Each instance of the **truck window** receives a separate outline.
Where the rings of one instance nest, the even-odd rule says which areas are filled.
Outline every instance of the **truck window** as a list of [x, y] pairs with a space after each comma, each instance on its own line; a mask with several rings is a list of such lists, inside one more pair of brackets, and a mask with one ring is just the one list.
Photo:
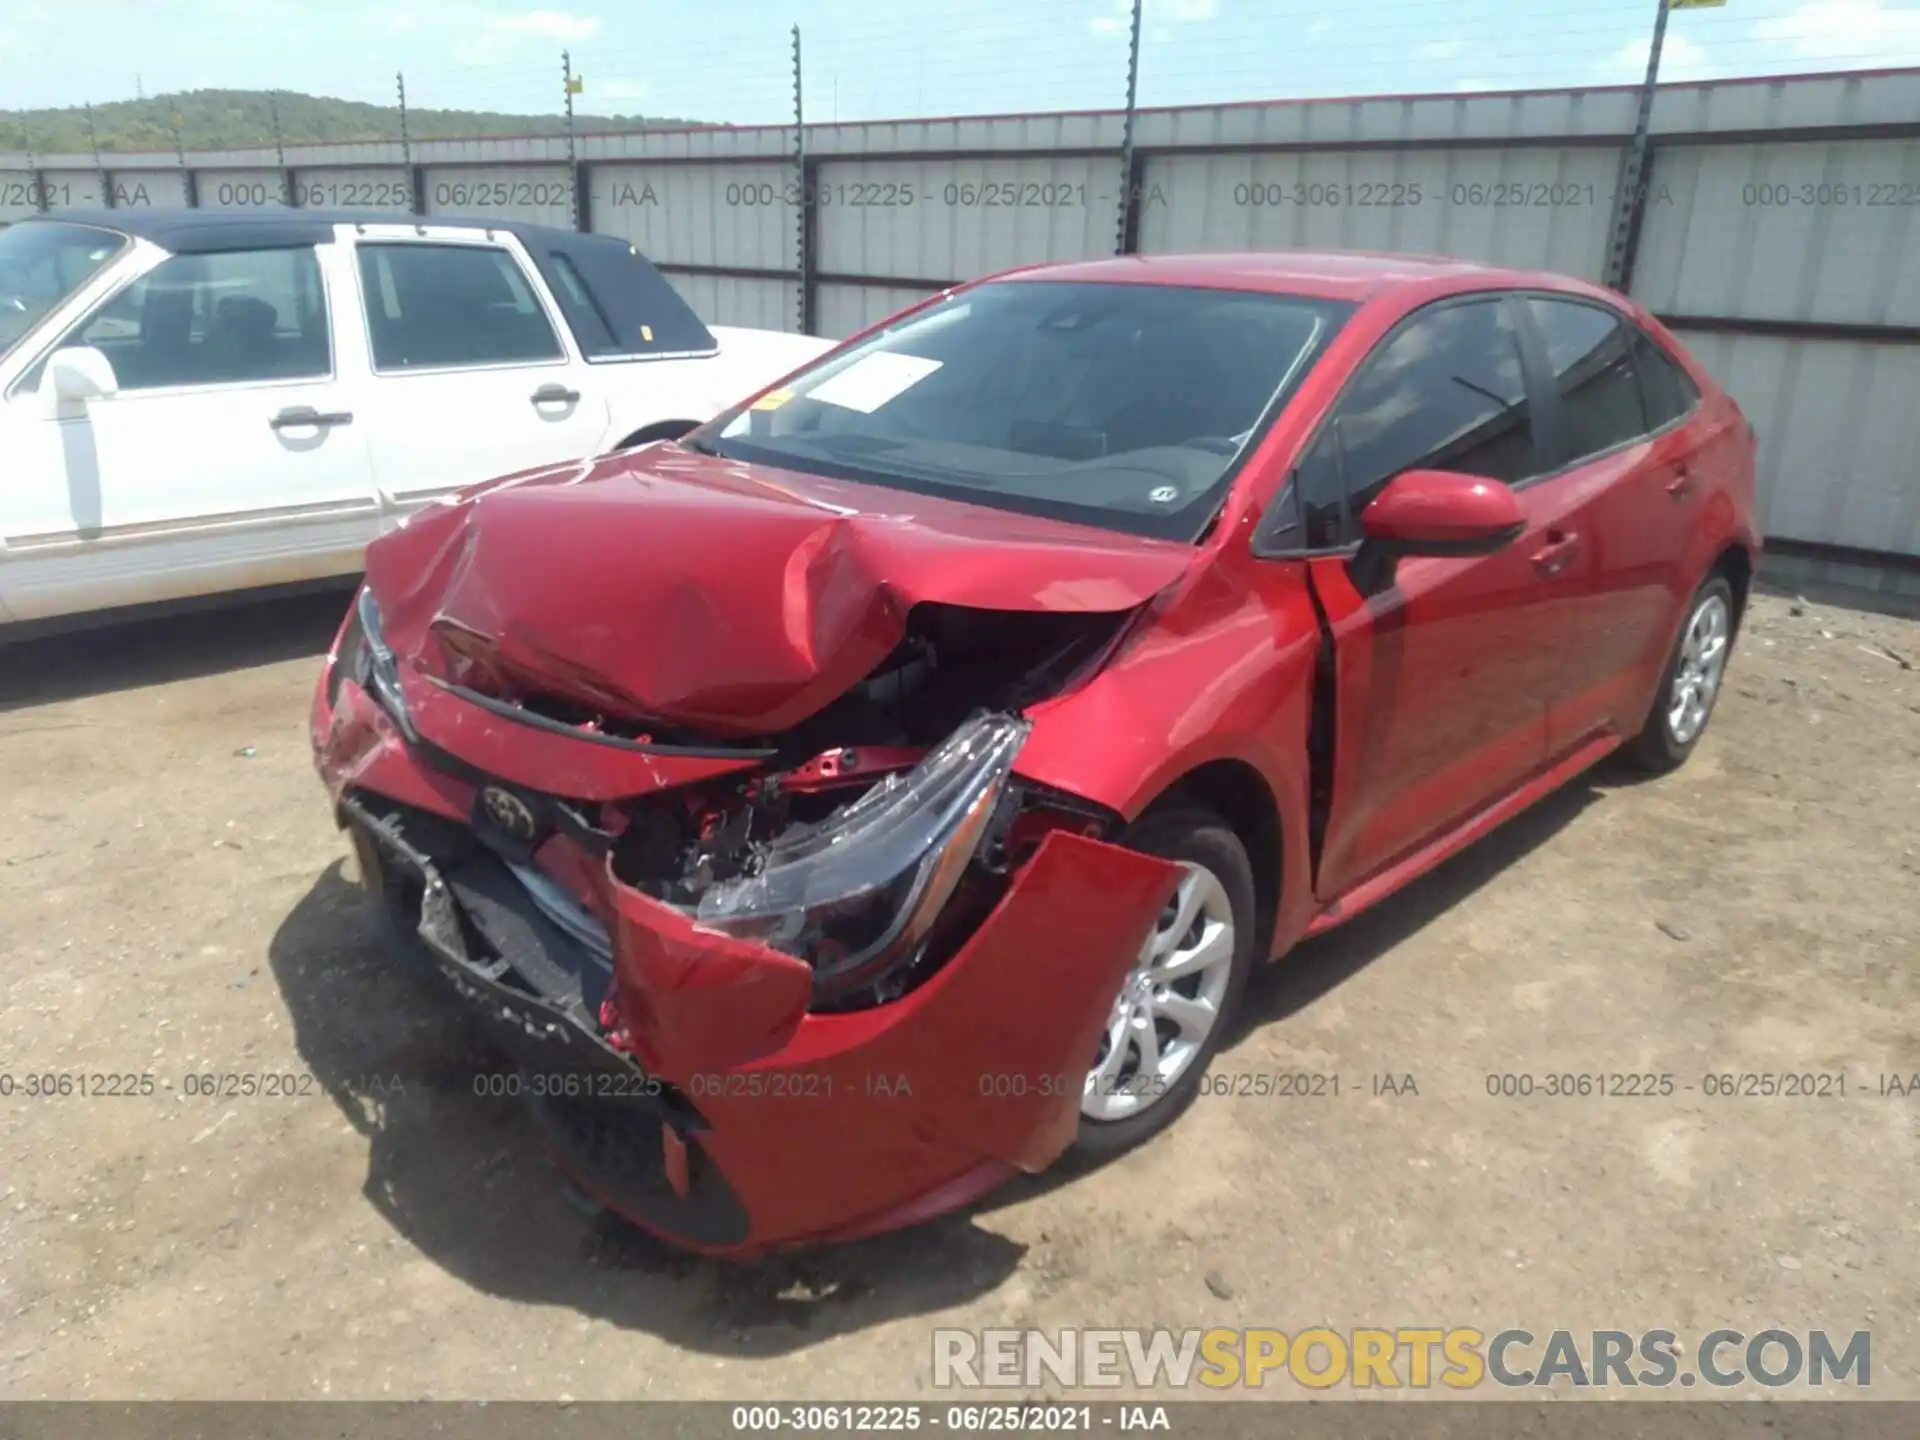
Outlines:
[[357, 253], [375, 369], [384, 372], [535, 363], [562, 359], [564, 350], [548, 318], [515, 258], [503, 249], [482, 246], [403, 243], [359, 245]]

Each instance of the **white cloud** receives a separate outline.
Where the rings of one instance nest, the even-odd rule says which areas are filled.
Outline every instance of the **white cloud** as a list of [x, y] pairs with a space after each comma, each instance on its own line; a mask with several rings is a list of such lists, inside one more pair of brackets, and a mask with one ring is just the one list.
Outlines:
[[600, 30], [598, 18], [579, 16], [565, 11], [533, 10], [519, 15], [497, 17], [487, 21], [487, 28], [495, 33], [516, 34], [571, 42], [589, 38]]
[[1491, 79], [1480, 77], [1469, 77], [1458, 80], [1455, 85], [1456, 91], [1464, 93], [1490, 91], [1497, 88], [1496, 83]]
[[1419, 46], [1416, 53], [1423, 59], [1455, 59], [1466, 51], [1467, 45], [1464, 39], [1456, 37], [1444, 40], [1427, 42]]
[[[1723, 71], [1725, 67], [1714, 60], [1709, 50], [1693, 40], [1670, 31], [1663, 42], [1659, 79], [1663, 82], [1708, 78]], [[1651, 37], [1632, 39], [1596, 61], [1593, 67], [1596, 78], [1619, 83], [1644, 81], [1651, 42]]]
[[586, 93], [598, 100], [629, 102], [642, 99], [647, 93], [647, 87], [639, 82], [618, 79], [592, 82]]
[[1307, 35], [1318, 37], [1331, 33], [1334, 27], [1331, 21], [1324, 19], [1317, 19], [1307, 26]]
[[[1759, 38], [1783, 45], [1798, 58], [1830, 58], [1856, 65], [1912, 63], [1914, 50], [1920, 47], [1920, 10], [1890, 7], [1879, 0], [1810, 0], [1787, 14], [1759, 21], [1754, 30]], [[1896, 57], [1895, 49], [1908, 53]]]
[[[1209, 21], [1217, 17], [1218, 0], [1144, 0], [1143, 19], [1149, 22], [1168, 20], [1183, 24]], [[1132, 0], [1110, 0], [1105, 9], [1088, 19], [1089, 32], [1101, 37], [1128, 37], [1132, 31]], [[1150, 43], [1165, 43], [1171, 39], [1171, 32], [1156, 22], [1146, 35]]]
[[36, 3], [15, 9], [4, 21], [0, 21], [0, 68], [16, 61], [25, 62], [29, 60], [36, 33], [46, 26], [50, 18], [46, 9]]

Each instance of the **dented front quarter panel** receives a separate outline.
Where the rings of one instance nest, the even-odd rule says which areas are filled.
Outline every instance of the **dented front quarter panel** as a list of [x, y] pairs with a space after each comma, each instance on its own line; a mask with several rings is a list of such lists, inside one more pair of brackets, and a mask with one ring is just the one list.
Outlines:
[[[1014, 878], [1001, 902], [944, 968], [911, 995], [868, 1011], [797, 1017], [777, 1052], [732, 1070], [702, 1062], [691, 1046], [663, 1052], [667, 1077], [686, 1092], [712, 1125], [694, 1138], [727, 1177], [753, 1217], [748, 1251], [886, 1228], [927, 1196], [959, 1187], [983, 1168], [1038, 1172], [1058, 1157], [1075, 1135], [1084, 1080], [1114, 993], [1182, 873], [1176, 864], [1066, 832], [1053, 832]], [[729, 1012], [730, 986], [758, 986], [733, 941], [712, 946], [713, 972], [705, 972], [694, 937], [720, 940], [704, 932], [652, 934], [650, 925], [623, 926], [616, 962], [630, 1013], [699, 996], [715, 1026]], [[756, 1004], [720, 1051], [770, 1039], [761, 1027], [768, 1012]], [[763, 951], [763, 961], [778, 973], [787, 957]]]
[[1226, 542], [1211, 561], [1149, 608], [1120, 652], [1087, 684], [1028, 710], [1034, 726], [1014, 766], [1017, 775], [1103, 806], [1130, 821], [1204, 765], [1225, 761], [1247, 766], [1263, 781], [1278, 820], [1281, 848], [1273, 892], [1280, 897], [1270, 952], [1277, 954], [1303, 932], [1313, 910], [1307, 815], [1307, 742], [1320, 633], [1303, 567], [1296, 562], [1256, 561], [1241, 544]]

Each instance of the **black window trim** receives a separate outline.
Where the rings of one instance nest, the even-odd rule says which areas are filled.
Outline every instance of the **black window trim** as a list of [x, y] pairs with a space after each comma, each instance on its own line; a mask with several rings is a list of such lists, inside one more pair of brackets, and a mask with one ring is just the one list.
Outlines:
[[[402, 379], [413, 376], [564, 367], [575, 363], [578, 341], [557, 300], [546, 292], [543, 278], [509, 246], [493, 239], [490, 231], [485, 240], [375, 236], [355, 237], [351, 263], [365, 340], [369, 373], [377, 380]], [[374, 347], [371, 298], [360, 256], [372, 248], [404, 247], [489, 251], [504, 256], [522, 279], [555, 340], [557, 354], [543, 358], [427, 366], [384, 367], [379, 364]]]
[[[1533, 350], [1542, 395], [1535, 402], [1536, 414], [1550, 413], [1554, 467], [1511, 486], [1516, 490], [1561, 477], [1664, 435], [1694, 418], [1704, 399], [1688, 371], [1663, 345], [1625, 312], [1595, 297], [1558, 290], [1531, 288], [1510, 292], [1522, 303], [1518, 306], [1523, 325], [1523, 348]], [[1633, 341], [1643, 339], [1681, 372], [1695, 393], [1692, 403], [1669, 421], [1605, 448], [1568, 460], [1564, 404], [1547, 358], [1544, 339], [1527, 301], [1537, 299], [1577, 305], [1600, 311], [1616, 321], [1628, 335], [1630, 358], [1635, 350]], [[1634, 384], [1641, 397], [1644, 418], [1648, 391], [1636, 363]], [[1529, 394], [1534, 390], [1534, 370], [1529, 369]]]
[[[1313, 428], [1296, 448], [1288, 466], [1285, 480], [1256, 521], [1249, 541], [1252, 558], [1263, 560], [1293, 560], [1319, 558], [1350, 558], [1360, 549], [1362, 539], [1356, 535], [1334, 546], [1274, 545], [1261, 539], [1263, 530], [1293, 486], [1300, 464], [1337, 420], [1338, 411], [1371, 362], [1380, 355], [1412, 325], [1440, 311], [1460, 305], [1491, 303], [1505, 305], [1512, 314], [1514, 290], [1496, 288], [1451, 293], [1427, 302], [1401, 316], [1360, 359], [1313, 423]], [[1539, 417], [1534, 395], [1535, 383], [1524, 332], [1515, 316], [1516, 339], [1528, 401], [1537, 433]], [[1516, 490], [1540, 477], [1530, 477], [1509, 487]]]

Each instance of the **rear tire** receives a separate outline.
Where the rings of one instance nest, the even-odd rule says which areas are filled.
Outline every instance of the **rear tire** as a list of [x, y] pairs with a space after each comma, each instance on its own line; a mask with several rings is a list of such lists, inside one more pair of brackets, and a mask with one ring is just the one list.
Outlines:
[[1622, 751], [1629, 762], [1650, 773], [1665, 773], [1678, 768], [1691, 755], [1707, 727], [1721, 685], [1734, 634], [1735, 602], [1731, 585], [1725, 576], [1716, 572], [1705, 581], [1689, 603], [1684, 620], [1664, 670], [1651, 711], [1641, 732]]
[[1134, 1147], [1174, 1122], [1192, 1101], [1233, 1020], [1253, 966], [1256, 924], [1255, 887], [1245, 845], [1217, 814], [1189, 803], [1150, 812], [1126, 831], [1117, 844], [1185, 865], [1188, 873], [1141, 950], [1140, 964], [1123, 980], [1089, 1071], [1073, 1153], [1088, 1158], [1111, 1155]]

